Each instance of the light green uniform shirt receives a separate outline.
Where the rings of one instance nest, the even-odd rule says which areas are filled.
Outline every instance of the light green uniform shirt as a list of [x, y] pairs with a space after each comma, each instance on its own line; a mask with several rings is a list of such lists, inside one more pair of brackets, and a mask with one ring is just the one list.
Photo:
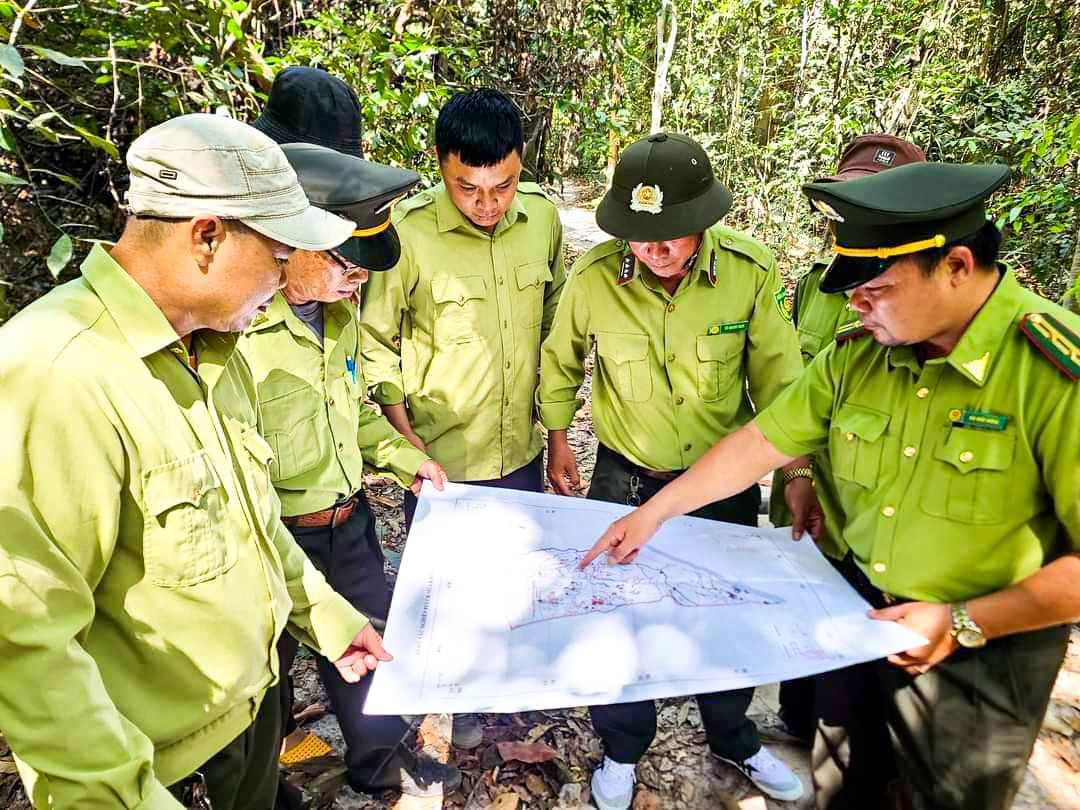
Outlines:
[[282, 515], [293, 516], [324, 510], [361, 489], [364, 464], [392, 473], [403, 486], [408, 486], [427, 457], [413, 446], [380, 415], [363, 402], [365, 386], [360, 366], [359, 332], [354, 304], [344, 301], [323, 305], [324, 338], [321, 345], [314, 332], [296, 315], [279, 292], [266, 313], [258, 316], [238, 344], [252, 369], [257, 385], [261, 428], [275, 455], [269, 471], [282, 503]]
[[613, 239], [595, 247], [575, 262], [558, 308], [553, 327], [541, 350], [541, 382], [538, 398], [542, 424], [549, 429], [566, 429], [583, 401], [576, 396], [584, 377], [584, 360], [595, 345], [597, 357], [592, 379], [592, 410], [595, 432], [602, 443], [641, 467], [663, 471], [687, 468], [719, 439], [751, 420], [756, 409], [772, 401], [797, 375], [802, 366], [775, 260], [767, 248], [744, 234], [717, 224], [704, 232], [697, 262], [671, 296], [643, 264], [635, 263], [625, 242]]
[[565, 278], [561, 226], [556, 209], [535, 183], [521, 183], [515, 198], [491, 235], [475, 227], [454, 205], [442, 184], [411, 198], [395, 210], [395, 222], [402, 244], [402, 257], [394, 270], [373, 274], [364, 289], [361, 323], [364, 367], [373, 400], [381, 404], [407, 403], [412, 427], [453, 481], [487, 480], [504, 476], [529, 463], [543, 448], [534, 413], [539, 347], [549, 328]]
[[792, 456], [827, 447], [832, 464], [832, 478], [847, 521], [837, 530], [875, 587], [901, 597], [932, 602], [955, 602], [977, 597], [1017, 583], [1063, 553], [1080, 549], [1080, 384], [1068, 380], [1027, 341], [1017, 325], [1027, 312], [1049, 312], [1071, 330], [1080, 332], [1080, 318], [1022, 288], [1007, 272], [949, 356], [919, 363], [913, 346], [883, 347], [867, 336], [831, 345], [756, 420], [766, 438], [779, 450]]
[[186, 350], [168, 321], [141, 287], [98, 245], [83, 264], [82, 276], [43, 297], [0, 328], [0, 382], [4, 428], [0, 437], [0, 684], [0, 726], [17, 757], [35, 807], [178, 807], [164, 787], [186, 776], [252, 724], [264, 690], [278, 679], [275, 643], [285, 627], [333, 660], [367, 621], [329, 587], [283, 527], [268, 471], [272, 453], [257, 429], [254, 383], [232, 335], [201, 331], [192, 339], [199, 373], [191, 371]]

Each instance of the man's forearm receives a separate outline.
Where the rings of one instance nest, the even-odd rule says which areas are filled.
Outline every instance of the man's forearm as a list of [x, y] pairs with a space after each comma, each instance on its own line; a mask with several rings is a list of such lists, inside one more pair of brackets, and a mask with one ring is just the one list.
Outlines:
[[969, 601], [967, 607], [972, 618], [989, 638], [1013, 634], [1080, 620], [1080, 591], [1075, 584], [1080, 578], [1080, 553], [1072, 553], [1058, 559], [1040, 569], [1019, 583], [991, 594]]
[[408, 415], [407, 409], [404, 402], [400, 402], [392, 405], [382, 405], [381, 408], [383, 414], [390, 423], [398, 432], [407, 437], [414, 435]]
[[732, 496], [746, 489], [770, 471], [793, 462], [792, 458], [783, 454], [768, 442], [755, 423], [751, 423], [721, 439], [683, 474], [662, 489], [641, 508], [649, 510], [657, 520], [663, 521], [675, 516], [691, 512], [703, 506]]

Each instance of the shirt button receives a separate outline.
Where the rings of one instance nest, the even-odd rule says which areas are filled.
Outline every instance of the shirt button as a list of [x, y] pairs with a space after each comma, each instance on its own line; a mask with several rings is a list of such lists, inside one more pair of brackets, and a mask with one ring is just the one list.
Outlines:
[[887, 565], [882, 562], [875, 562], [872, 567], [875, 573], [884, 573], [887, 569]]
[[199, 487], [195, 487], [193, 491], [193, 499], [197, 505], [200, 502], [202, 493], [201, 489]]
[[341, 441], [337, 445], [337, 447], [339, 451], [343, 451], [344, 449], [344, 445]]
[[685, 452], [689, 452], [693, 446], [689, 443], [688, 443], [684, 445], [683, 450]]
[[465, 300], [464, 296], [462, 295], [463, 296], [459, 296], [459, 304], [463, 304]]
[[886, 505], [881, 511], [882, 515], [886, 517], [886, 518], [890, 518], [894, 516], [896, 512], [896, 508], [891, 505]]
[[669, 313], [674, 311], [675, 307], [676, 306], [672, 303], [668, 305], [667, 310]]
[[723, 242], [726, 246], [730, 246], [733, 244], [733, 240], [729, 237], [725, 237], [723, 241]]
[[926, 387], [920, 387], [916, 392], [916, 396], [921, 399], [927, 397], [929, 393], [929, 389]]
[[908, 446], [904, 448], [903, 452], [905, 456], [910, 458], [915, 456], [917, 452], [917, 448], [914, 446]]
[[680, 405], [684, 404], [684, 400], [685, 401], [683, 397], [680, 396], [675, 399], [675, 403], [676, 405]]
[[330, 398], [329, 398], [328, 402], [331, 407], [333, 407], [335, 403], [334, 399], [332, 397]]
[[508, 360], [505, 364], [505, 368], [510, 370], [511, 364]]
[[501, 277], [500, 276], [497, 280], [499, 285], [501, 285], [504, 283], [504, 279]]
[[508, 321], [504, 320], [503, 325], [504, 329], [508, 327]]
[[959, 458], [961, 462], [966, 463], [971, 462], [974, 458], [974, 453], [969, 450], [965, 450], [960, 454]]
[[676, 356], [674, 353], [670, 353], [667, 358], [668, 362], [674, 362], [676, 358]]
[[620, 247], [618, 248], [624, 247], [624, 243], [623, 240], [617, 240], [616, 243], [616, 247]]
[[845, 440], [849, 442], [853, 441], [855, 437], [855, 433], [849, 432], [845, 434]]

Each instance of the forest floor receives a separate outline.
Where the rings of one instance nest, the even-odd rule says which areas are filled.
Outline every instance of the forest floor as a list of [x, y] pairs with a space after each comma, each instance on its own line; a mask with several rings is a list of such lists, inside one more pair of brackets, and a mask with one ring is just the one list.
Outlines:
[[[389, 793], [375, 797], [357, 793], [344, 785], [343, 740], [309, 654], [301, 653], [292, 669], [297, 688], [297, 709], [305, 719], [303, 724], [335, 748], [332, 755], [286, 773], [290, 781], [303, 786], [313, 799], [313, 807], [341, 810], [482, 810], [586, 810], [589, 806], [589, 779], [602, 754], [585, 709], [482, 715], [485, 741], [473, 751], [452, 751], [448, 743], [449, 716], [425, 718], [412, 745], [455, 764], [463, 774], [463, 787], [444, 798], [418, 800]], [[768, 801], [741, 775], [709, 758], [696, 702], [691, 698], [660, 701], [657, 738], [637, 769], [637, 786], [632, 810], [714, 810], [777, 810], [814, 807], [810, 794], [797, 802]], [[1041, 732], [1015, 810], [1080, 810], [1080, 631], [1074, 626], [1067, 655]], [[405, 544], [400, 490], [386, 480], [371, 475], [365, 482], [387, 559], [388, 575], [395, 577]], [[809, 752], [787, 738], [776, 715], [777, 685], [758, 687], [750, 712], [769, 748], [795, 769], [809, 789]], [[597, 196], [598, 189], [568, 184], [563, 189], [562, 218], [569, 262], [606, 236], [597, 228], [587, 203]], [[592, 432], [590, 405], [583, 406], [568, 433], [585, 482], [594, 465], [596, 442]], [[29, 807], [7, 756], [0, 756], [0, 810]], [[0, 737], [0, 755], [7, 751]]]

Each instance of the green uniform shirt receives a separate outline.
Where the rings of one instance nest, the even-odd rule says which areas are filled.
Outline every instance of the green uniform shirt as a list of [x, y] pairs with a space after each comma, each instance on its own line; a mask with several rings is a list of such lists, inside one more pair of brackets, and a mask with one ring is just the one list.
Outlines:
[[836, 529], [876, 588], [905, 598], [948, 603], [977, 597], [1017, 583], [1063, 553], [1080, 548], [1080, 384], [1071, 382], [1030, 344], [1017, 325], [1028, 312], [1050, 312], [1071, 330], [1080, 331], [1080, 318], [1022, 288], [1007, 272], [949, 356], [919, 363], [913, 346], [883, 347], [867, 336], [832, 345], [819, 355], [802, 376], [759, 416], [756, 422], [772, 445], [792, 456], [827, 447], [832, 465], [832, 478], [847, 521]]
[[257, 386], [261, 428], [275, 455], [269, 471], [282, 503], [282, 515], [293, 516], [324, 510], [361, 489], [364, 464], [391, 472], [403, 486], [408, 486], [427, 457], [413, 446], [380, 415], [363, 402], [365, 387], [360, 365], [359, 333], [354, 304], [344, 301], [323, 305], [324, 337], [321, 346], [314, 332], [296, 315], [279, 292], [266, 313], [258, 316], [238, 344], [253, 372]]
[[0, 726], [21, 762], [21, 772], [35, 807], [178, 807], [163, 787], [188, 775], [252, 723], [264, 690], [278, 678], [275, 643], [285, 626], [332, 659], [340, 655], [367, 621], [327, 586], [279, 521], [279, 502], [269, 481], [270, 449], [257, 430], [254, 383], [232, 335], [201, 331], [192, 339], [199, 373], [192, 372], [184, 345], [149, 295], [98, 245], [83, 264], [81, 277], [46, 295], [0, 328], [0, 379], [4, 427], [0, 438], [0, 682], [4, 683]]
[[407, 402], [412, 427], [453, 481], [485, 480], [504, 476], [527, 464], [542, 450], [542, 439], [533, 414], [539, 347], [550, 326], [564, 279], [561, 225], [555, 208], [536, 184], [524, 182], [492, 235], [475, 227], [454, 205], [442, 184], [411, 198], [395, 210], [395, 223], [403, 245], [400, 262], [392, 271], [373, 274], [364, 290], [361, 323], [364, 366], [373, 399], [380, 404]]
[[802, 365], [775, 261], [768, 249], [748, 236], [716, 224], [704, 233], [697, 261], [671, 296], [650, 271], [634, 261], [625, 242], [613, 240], [597, 245], [575, 263], [556, 314], [555, 322], [541, 352], [541, 383], [537, 398], [543, 425], [549, 429], [566, 429], [583, 401], [575, 396], [584, 378], [584, 361], [595, 345], [597, 357], [592, 379], [592, 415], [598, 440], [636, 464], [656, 471], [687, 468], [720, 438], [748, 422], [758, 408], [772, 401], [797, 375]]
[[[793, 297], [793, 318], [804, 363], [808, 365], [815, 357], [835, 340], [838, 326], [858, 316], [849, 308], [846, 294], [824, 294], [817, 288], [821, 278], [828, 267], [826, 263], [815, 263], [810, 270], [797, 280]], [[816, 541], [820, 549], [831, 556], [842, 558], [846, 551], [837, 538], [839, 533], [834, 527], [843, 526], [845, 519], [831, 476], [831, 467], [827, 452], [820, 451], [812, 455], [816, 492], [825, 520], [823, 535]], [[777, 526], [792, 525], [792, 515], [784, 500], [784, 484], [776, 477], [770, 496], [770, 521]]]

